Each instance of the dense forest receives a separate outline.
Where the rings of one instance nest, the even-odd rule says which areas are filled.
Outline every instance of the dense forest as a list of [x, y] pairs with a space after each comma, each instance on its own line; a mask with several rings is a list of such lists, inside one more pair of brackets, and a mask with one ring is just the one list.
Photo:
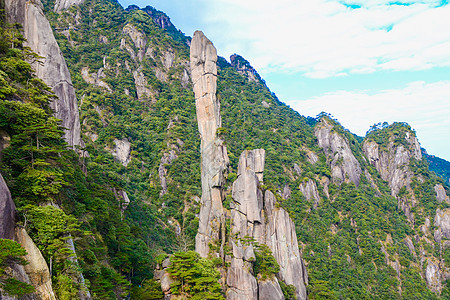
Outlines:
[[[35, 76], [32, 65], [42, 59], [28, 48], [19, 24], [8, 24], [3, 9], [0, 28], [0, 172], [8, 186], [17, 208], [18, 225], [26, 229], [50, 267], [51, 280], [57, 299], [78, 299], [80, 290], [87, 289], [92, 299], [164, 299], [160, 282], [154, 276], [170, 255], [172, 265], [167, 269], [174, 281], [170, 293], [193, 299], [225, 299], [220, 270], [227, 262], [216, 258], [201, 258], [193, 249], [198, 226], [199, 200], [201, 196], [199, 138], [189, 64], [189, 46], [191, 39], [175, 28], [165, 14], [151, 7], [123, 9], [116, 1], [88, 0], [55, 13], [53, 0], [43, 0], [44, 11], [69, 68], [78, 101], [83, 145], [73, 150], [64, 142], [61, 122], [54, 117], [50, 104], [55, 96], [50, 87]], [[314, 118], [303, 116], [279, 100], [245, 59], [237, 55], [231, 63], [219, 56], [217, 96], [221, 103], [222, 127], [218, 132], [226, 144], [231, 167], [226, 179], [224, 208], [230, 210], [232, 183], [236, 180], [238, 160], [242, 150], [265, 148], [264, 188], [275, 193], [280, 206], [287, 210], [294, 222], [300, 249], [309, 275], [308, 299], [450, 299], [450, 245], [445, 228], [436, 218], [450, 210], [450, 201], [436, 191], [440, 188], [449, 196], [449, 162], [417, 151], [415, 133], [407, 123], [377, 125], [363, 138], [355, 136], [325, 112]], [[18, 244], [1, 241], [0, 283], [7, 294], [23, 296], [32, 292], [31, 285], [13, 279], [4, 269], [12, 261], [23, 263], [24, 251]], [[263, 276], [277, 273], [277, 266], [268, 250], [263, 247], [257, 253], [254, 273]], [[324, 145], [320, 132], [324, 132], [343, 145], [338, 149]], [[284, 298], [296, 298], [289, 286], [282, 286]], [[434, 266], [439, 275], [437, 281], [427, 275]], [[347, 171], [347, 160], [350, 156], [356, 172]], [[401, 172], [400, 183], [393, 183], [394, 172]], [[393, 164], [399, 152], [405, 158], [401, 163]], [[73, 241], [77, 258], [69, 246], [68, 240]], [[372, 159], [375, 148], [380, 161]]]

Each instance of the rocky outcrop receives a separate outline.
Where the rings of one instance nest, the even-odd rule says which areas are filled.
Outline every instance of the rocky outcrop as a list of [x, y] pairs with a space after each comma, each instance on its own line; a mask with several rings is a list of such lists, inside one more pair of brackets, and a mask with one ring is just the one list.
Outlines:
[[329, 122], [324, 117], [316, 126], [314, 131], [317, 138], [319, 146], [322, 148], [327, 157], [327, 161], [331, 168], [331, 175], [333, 179], [338, 182], [350, 181], [354, 183], [358, 186], [360, 181], [360, 176], [362, 171], [359, 163], [356, 159], [352, 152], [349, 144], [346, 138], [333, 130], [334, 125]]
[[280, 270], [277, 275], [282, 280], [287, 284], [295, 286], [296, 290], [297, 299], [302, 300], [307, 299], [306, 288], [308, 281], [308, 277], [300, 253], [294, 224], [289, 215], [284, 209], [275, 205], [276, 201], [274, 196], [270, 191], [266, 191], [264, 199], [264, 210], [268, 221], [266, 225], [265, 242], [272, 251], [273, 255], [280, 266]]
[[5, 0], [5, 9], [9, 22], [22, 24], [26, 42], [26, 46], [43, 58], [38, 62], [34, 62], [32, 65], [36, 72], [37, 77], [43, 80], [53, 91], [57, 97], [51, 104], [55, 117], [62, 120], [62, 125], [65, 129], [64, 134], [65, 141], [71, 146], [82, 145], [80, 134], [80, 123], [77, 102], [69, 71], [63, 56], [53, 34], [51, 27], [43, 12], [43, 8], [42, 3], [38, 0], [33, 1], [21, 0]]
[[278, 281], [277, 278], [273, 277], [275, 278], [264, 280], [265, 281], [258, 280], [258, 296], [259, 294], [258, 300], [284, 300], [285, 298]]
[[[92, 299], [90, 292], [86, 285], [85, 279], [82, 273], [78, 271], [77, 271], [75, 275], [76, 276], [74, 279], [80, 287], [77, 295], [79, 300], [87, 300]], [[72, 253], [68, 258], [72, 263], [75, 267], [76, 266], [78, 270], [80, 268], [79, 266], [78, 259], [76, 254], [75, 247], [73, 240], [71, 236], [67, 239], [67, 244], [69, 249]]]
[[85, 1], [83, 0], [56, 0], [55, 2], [54, 11], [56, 12], [60, 12], [67, 9], [72, 6], [75, 5], [79, 5], [83, 3]]
[[82, 78], [88, 83], [96, 86], [101, 87], [109, 91], [110, 92], [112, 92], [112, 90], [108, 84], [101, 79], [105, 78], [104, 69], [105, 68], [101, 68], [96, 72], [98, 73], [89, 73], [90, 70], [89, 67], [83, 67], [81, 71]]
[[215, 48], [211, 42], [206, 38], [202, 32], [196, 31], [192, 40], [190, 54], [190, 60], [193, 86], [195, 97], [196, 108], [198, 127], [201, 139], [201, 170], [202, 196], [200, 205], [199, 224], [198, 233], [196, 237], [196, 251], [203, 257], [208, 256], [210, 243], [220, 249], [214, 253], [223, 257], [223, 244], [225, 239], [220, 237], [225, 234], [224, 229], [224, 219], [222, 202], [224, 197], [223, 193], [224, 175], [227, 171], [229, 162], [226, 149], [222, 139], [217, 134], [217, 130], [221, 127], [220, 104], [216, 97], [217, 77], [217, 53]]
[[254, 68], [250, 65], [250, 63], [241, 56], [237, 54], [232, 54], [230, 58], [231, 65], [235, 68], [238, 73], [247, 77], [249, 81], [260, 82], [261, 78]]
[[44, 300], [56, 300], [52, 287], [51, 277], [49, 271], [49, 269], [41, 253], [32, 240], [28, 235], [24, 228], [16, 228], [15, 235], [16, 240], [20, 243], [22, 247], [26, 250], [27, 254], [24, 258], [29, 263], [24, 266], [25, 271], [29, 278], [31, 284], [35, 287], [35, 293], [39, 299]]
[[445, 202], [450, 203], [450, 200], [446, 193], [445, 188], [440, 184], [436, 184], [434, 188], [436, 193], [436, 198], [441, 204], [441, 202]]
[[167, 172], [166, 165], [168, 165], [172, 163], [178, 156], [177, 157], [177, 152], [173, 149], [168, 152], [169, 153], [164, 153], [161, 159], [161, 161], [158, 169], [158, 173], [160, 180], [161, 187], [162, 189], [160, 193], [160, 197], [167, 193]]
[[[286, 211], [276, 205], [276, 197], [271, 191], [267, 190], [263, 193], [257, 173], [263, 173], [265, 152], [262, 148], [251, 151], [247, 150], [242, 153], [239, 160], [238, 176], [233, 185], [233, 190], [231, 208], [231, 233], [230, 237], [232, 252], [231, 263], [227, 276], [227, 284], [229, 288], [227, 292], [227, 299], [284, 299], [277, 278], [289, 285], [293, 285], [296, 289], [297, 299], [306, 299], [306, 290], [307, 276], [299, 250], [294, 224]], [[275, 277], [264, 280], [256, 279], [252, 267], [256, 257], [255, 252], [260, 244], [266, 244], [270, 249], [274, 257], [280, 266], [280, 270]]]
[[1, 174], [0, 175], [0, 238], [5, 239], [14, 239], [15, 218], [16, 208], [11, 196], [9, 189], [6, 184]]
[[435, 220], [434, 221], [434, 225], [437, 229], [435, 230], [434, 235], [435, 240], [440, 243], [443, 238], [448, 239], [450, 240], [450, 209], [446, 208], [448, 209], [440, 210], [439, 208], [436, 212]]
[[246, 150], [242, 153], [239, 160], [238, 172], [238, 176], [233, 185], [231, 209], [231, 234], [230, 238], [231, 242], [232, 252], [231, 264], [228, 270], [227, 279], [227, 284], [229, 288], [227, 292], [227, 299], [257, 299], [258, 295], [258, 284], [253, 272], [253, 263], [256, 259], [254, 251], [254, 241], [260, 243], [264, 243], [265, 239], [264, 234], [264, 220], [262, 215], [263, 205], [263, 194], [259, 187], [259, 179], [256, 174], [256, 170], [261, 174], [264, 169], [264, 158], [265, 154], [263, 148], [251, 151]]
[[440, 293], [442, 289], [441, 280], [441, 276], [439, 267], [438, 263], [435, 262], [430, 259], [428, 259], [425, 274], [426, 281], [428, 286], [433, 292]]
[[309, 201], [313, 200], [313, 205], [316, 209], [319, 203], [320, 199], [316, 183], [311, 179], [310, 179], [306, 182], [304, 182], [300, 184], [299, 188], [305, 198]]
[[163, 292], [165, 296], [164, 299], [171, 299], [171, 285], [176, 282], [175, 281], [171, 276], [167, 269], [171, 264], [170, 257], [167, 257], [161, 264], [157, 264], [156, 269], [154, 273], [154, 279], [159, 281], [161, 285], [162, 292]]
[[[394, 136], [390, 137], [387, 145], [380, 145], [374, 141], [366, 140], [363, 145], [363, 150], [370, 164], [374, 166], [380, 174], [382, 179], [388, 182], [392, 196], [397, 197], [399, 206], [403, 210], [410, 221], [413, 222], [413, 215], [410, 210], [416, 205], [416, 200], [413, 192], [410, 186], [414, 174], [409, 167], [411, 159], [421, 160], [422, 156], [419, 144], [414, 134], [406, 131], [404, 138], [406, 143], [399, 143]], [[407, 193], [399, 194], [400, 190], [405, 186]]]
[[130, 159], [131, 143], [126, 138], [121, 140], [115, 139], [114, 140], [115, 147], [112, 153], [113, 157], [117, 159], [122, 165], [126, 167], [130, 161]]
[[[123, 30], [123, 34], [127, 35], [130, 37], [134, 44], [137, 50], [137, 53], [135, 57], [140, 61], [143, 59], [146, 52], [147, 38], [144, 34], [131, 24], [128, 24], [124, 26]], [[121, 42], [122, 46], [125, 42], [125, 40], [122, 40]], [[125, 46], [129, 52], [131, 51]]]
[[388, 145], [383, 145], [383, 149], [374, 141], [365, 141], [363, 145], [363, 150], [370, 163], [375, 167], [380, 174], [383, 180], [388, 181], [393, 196], [397, 195], [400, 189], [404, 186], [409, 186], [413, 174], [408, 165], [411, 159], [414, 158], [418, 160], [422, 160], [422, 155], [420, 150], [420, 146], [417, 139], [414, 135], [407, 132], [405, 139], [409, 146], [407, 147], [394, 141], [394, 136], [389, 139]]

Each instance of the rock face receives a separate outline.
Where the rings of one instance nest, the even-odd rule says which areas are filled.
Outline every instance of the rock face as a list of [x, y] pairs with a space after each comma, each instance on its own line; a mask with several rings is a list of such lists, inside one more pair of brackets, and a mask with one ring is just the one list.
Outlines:
[[43, 8], [42, 3], [38, 0], [33, 1], [19, 0], [5, 0], [5, 10], [8, 17], [8, 21], [12, 23], [18, 23], [22, 25], [25, 39], [27, 40], [26, 45], [33, 51], [44, 58], [40, 60], [40, 63], [36, 62], [32, 65], [36, 72], [37, 77], [43, 80], [53, 91], [57, 97], [51, 104], [55, 117], [62, 120], [62, 126], [67, 129], [64, 132], [64, 140], [71, 146], [81, 145], [79, 113], [75, 93], [67, 66], [59, 47], [55, 39], [50, 25], [43, 12]]
[[428, 286], [433, 292], [440, 293], [441, 289], [442, 289], [440, 272], [438, 264], [437, 264], [430, 260], [428, 260], [426, 271], [425, 273], [426, 277], [426, 281], [428, 285]]
[[311, 179], [307, 180], [309, 181], [300, 184], [299, 188], [302, 193], [306, 199], [307, 200], [309, 201], [314, 200], [314, 208], [317, 208], [318, 205], [320, 200], [320, 197], [318, 192], [316, 183]]
[[444, 202], [450, 203], [450, 200], [446, 193], [445, 189], [441, 184], [437, 184], [434, 188], [436, 192], [436, 199], [440, 202]]
[[114, 140], [115, 147], [113, 152], [112, 153], [112, 154], [116, 159], [120, 161], [123, 166], [127, 166], [130, 161], [130, 159], [131, 143], [126, 138], [121, 140], [115, 139]]
[[[399, 206], [403, 210], [410, 221], [414, 221], [410, 210], [415, 206], [416, 200], [410, 186], [411, 181], [414, 175], [410, 169], [409, 164], [412, 158], [421, 160], [422, 156], [417, 138], [411, 132], [406, 132], [405, 138], [408, 148], [403, 144], [396, 143], [393, 137], [389, 138], [388, 144], [382, 147], [374, 141], [366, 141], [363, 145], [363, 150], [370, 164], [374, 166], [380, 174], [382, 179], [388, 182], [392, 196], [397, 197]], [[404, 186], [409, 193], [403, 195], [399, 195], [400, 191]]]
[[227, 299], [258, 299], [258, 284], [256, 279], [253, 274], [253, 263], [256, 258], [254, 251], [254, 245], [252, 241], [247, 239], [252, 238], [259, 243], [264, 243], [264, 220], [262, 215], [263, 205], [263, 196], [262, 192], [259, 188], [259, 180], [256, 174], [256, 169], [260, 174], [264, 169], [264, 158], [265, 154], [263, 148], [251, 151], [246, 150], [242, 153], [239, 160], [238, 172], [238, 176], [236, 180], [233, 184], [233, 188], [231, 208], [231, 241], [232, 253], [231, 264], [227, 276], [227, 284], [229, 288], [227, 292]]
[[323, 119], [316, 125], [315, 132], [315, 136], [317, 137], [319, 145], [323, 150], [327, 157], [327, 160], [331, 168], [332, 177], [335, 181], [342, 182], [349, 180], [358, 186], [360, 181], [361, 169], [359, 162], [357, 161], [352, 152], [348, 142], [345, 138], [336, 132], [331, 131], [334, 126], [325, 119]]
[[234, 54], [230, 56], [230, 60], [231, 64], [238, 72], [239, 73], [247, 77], [249, 81], [259, 82], [260, 78], [259, 74], [256, 71], [250, 64], [250, 63], [241, 56], [237, 54]]
[[79, 5], [83, 3], [85, 1], [83, 0], [56, 0], [55, 2], [54, 11], [56, 12], [60, 12], [67, 9], [73, 5]]
[[[223, 256], [223, 248], [224, 238], [220, 238], [224, 233], [224, 219], [222, 202], [223, 200], [223, 193], [224, 175], [227, 171], [229, 160], [227, 154], [226, 148], [221, 138], [217, 134], [217, 130], [221, 127], [220, 104], [216, 97], [217, 75], [217, 53], [215, 48], [211, 42], [206, 38], [202, 32], [196, 31], [191, 43], [190, 60], [193, 86], [195, 97], [197, 118], [199, 131], [201, 138], [201, 171], [202, 193], [199, 220], [199, 229], [196, 238], [196, 250], [202, 257], [206, 257], [209, 252], [209, 243], [214, 244], [220, 248], [218, 255]], [[221, 239], [221, 244], [217, 244]]]
[[266, 243], [272, 251], [273, 255], [280, 266], [280, 270], [278, 274], [279, 279], [283, 280], [286, 284], [295, 286], [296, 290], [297, 299], [302, 300], [307, 299], [306, 286], [308, 279], [306, 272], [300, 253], [294, 224], [286, 211], [282, 208], [274, 206], [276, 202], [274, 196], [270, 191], [266, 191], [264, 199], [264, 208], [268, 221], [266, 225]]
[[14, 239], [15, 216], [15, 212], [16, 208], [11, 196], [10, 192], [3, 178], [0, 173], [0, 238], [5, 239]]
[[[265, 152], [262, 148], [251, 151], [247, 150], [242, 153], [239, 160], [238, 176], [233, 185], [233, 190], [231, 208], [231, 234], [230, 238], [232, 251], [231, 263], [227, 276], [227, 284], [229, 288], [227, 292], [227, 299], [284, 299], [277, 278], [296, 288], [297, 299], [307, 299], [306, 290], [307, 276], [299, 250], [294, 224], [288, 214], [283, 208], [277, 207], [275, 195], [267, 189], [263, 195], [260, 186], [260, 180], [257, 174], [263, 172]], [[258, 244], [266, 244], [271, 250], [280, 267], [277, 277], [262, 281], [255, 278], [252, 267], [256, 257], [255, 253]]]
[[442, 238], [450, 239], [450, 209], [446, 208], [448, 209], [440, 210], [439, 208], [436, 212], [435, 221], [434, 219], [434, 224], [437, 228], [434, 234], [435, 238], [438, 242], [440, 242]]
[[[80, 286], [81, 287], [78, 292], [78, 299], [83, 300], [87, 300], [92, 299], [89, 290], [86, 285], [84, 275], [80, 272], [76, 272], [76, 280]], [[67, 239], [67, 244], [72, 253], [69, 259], [74, 265], [79, 267], [78, 259], [76, 253], [75, 248], [72, 237], [69, 237], [68, 241]]]
[[24, 268], [29, 278], [30, 282], [35, 288], [35, 293], [39, 299], [44, 300], [56, 300], [52, 287], [51, 277], [49, 271], [49, 269], [41, 253], [34, 243], [23, 228], [16, 228], [15, 234], [17, 240], [27, 252], [27, 255], [24, 257], [28, 263]]

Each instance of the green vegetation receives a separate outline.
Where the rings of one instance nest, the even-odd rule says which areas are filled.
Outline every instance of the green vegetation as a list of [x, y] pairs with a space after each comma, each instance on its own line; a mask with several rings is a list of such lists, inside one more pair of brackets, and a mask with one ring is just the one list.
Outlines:
[[175, 295], [180, 295], [184, 298], [196, 300], [206, 299], [210, 300], [219, 299], [225, 299], [222, 293], [222, 289], [219, 283], [220, 275], [219, 271], [215, 267], [213, 261], [205, 258], [200, 258], [198, 253], [191, 251], [186, 252], [177, 252], [170, 258], [171, 264], [167, 270], [176, 282], [171, 285], [171, 292]]
[[[94, 299], [162, 299], [162, 291], [153, 277], [153, 269], [170, 254], [172, 264], [169, 271], [176, 281], [172, 288], [172, 293], [193, 299], [223, 299], [219, 270], [227, 264], [201, 258], [192, 251], [198, 226], [198, 199], [201, 193], [199, 143], [194, 98], [187, 75], [189, 55], [186, 37], [174, 28], [162, 30], [152, 18], [164, 18], [164, 14], [152, 8], [125, 11], [114, 1], [88, 0], [59, 14], [53, 12], [53, 2], [44, 0], [47, 14], [71, 72], [79, 103], [83, 137], [89, 156], [81, 158], [63, 142], [59, 120], [53, 117], [49, 105], [54, 96], [48, 87], [35, 77], [28, 62], [39, 58], [24, 47], [19, 26], [2, 23], [0, 45], [0, 127], [11, 139], [8, 147], [1, 152], [0, 171], [7, 181], [19, 211], [20, 221], [41, 250], [52, 270], [52, 279], [58, 299], [73, 299], [81, 286], [75, 278], [80, 269]], [[229, 187], [236, 178], [238, 158], [244, 149], [265, 148], [264, 188], [274, 191], [280, 206], [287, 209], [294, 221], [299, 243], [309, 272], [309, 299], [434, 299], [439, 297], [427, 288], [420, 258], [422, 250], [447, 264], [450, 256], [447, 249], [440, 253], [431, 236], [425, 237], [420, 227], [433, 218], [437, 208], [446, 209], [449, 205], [436, 202], [434, 184], [445, 182], [430, 172], [428, 162], [412, 159], [407, 166], [413, 175], [409, 187], [401, 188], [397, 198], [416, 197], [417, 205], [411, 209], [415, 222], [409, 222], [387, 184], [361, 151], [363, 141], [374, 141], [380, 145], [380, 151], [388, 151], [389, 145], [411, 147], [405, 137], [414, 134], [409, 125], [402, 123], [373, 125], [365, 140], [350, 133], [328, 114], [322, 113], [316, 118], [305, 118], [278, 100], [262, 81], [254, 82], [239, 73], [223, 58], [218, 59], [218, 91], [223, 122], [217, 133], [225, 139], [231, 164], [224, 205], [228, 210], [231, 200]], [[328, 159], [319, 147], [313, 131], [323, 118], [333, 126], [332, 132], [344, 136], [363, 171], [360, 184], [334, 182]], [[267, 246], [259, 244], [255, 249], [254, 273], [266, 280], [278, 272], [279, 267]], [[131, 148], [128, 165], [124, 165], [113, 156], [117, 141], [128, 141]], [[299, 186], [310, 180], [317, 186], [320, 202], [316, 205], [301, 192]], [[145, 47], [140, 46], [123, 30], [128, 24], [145, 35]], [[83, 68], [102, 81], [102, 85], [90, 84], [81, 76]], [[293, 287], [279, 281], [286, 299], [296, 299]], [[76, 245], [78, 264], [73, 263], [67, 241], [70, 237]], [[128, 193], [130, 202], [125, 209], [121, 191]], [[292, 194], [287, 200], [279, 196], [286, 187]], [[23, 255], [15, 247], [11, 254], [14, 259]], [[411, 250], [404, 244], [409, 237], [416, 250]], [[143, 87], [135, 83], [140, 76], [146, 79]], [[445, 282], [441, 298], [450, 294]], [[19, 284], [2, 277], [2, 283]], [[399, 271], [391, 267], [398, 261]]]

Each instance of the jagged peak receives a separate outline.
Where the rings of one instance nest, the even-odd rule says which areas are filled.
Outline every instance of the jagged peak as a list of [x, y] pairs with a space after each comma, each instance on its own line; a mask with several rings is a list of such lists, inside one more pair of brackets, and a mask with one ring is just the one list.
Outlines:
[[408, 123], [404, 122], [395, 122], [390, 125], [386, 122], [375, 124], [370, 128], [364, 140], [365, 143], [374, 142], [384, 148], [388, 147], [394, 149], [403, 146], [415, 159], [420, 160], [422, 159], [422, 154], [421, 150], [420, 145], [415, 132]]
[[260, 76], [257, 72], [246, 59], [236, 53], [230, 56], [231, 67], [232, 66], [239, 73], [245, 76], [251, 81], [258, 82], [262, 82], [262, 80]]

